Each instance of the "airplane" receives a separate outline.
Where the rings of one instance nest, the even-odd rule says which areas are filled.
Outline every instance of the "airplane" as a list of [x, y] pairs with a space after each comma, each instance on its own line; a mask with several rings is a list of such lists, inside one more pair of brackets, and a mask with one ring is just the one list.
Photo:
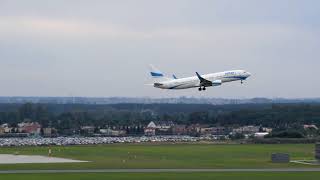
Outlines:
[[150, 65], [151, 69], [150, 73], [153, 79], [154, 79], [154, 83], [152, 85], [157, 88], [174, 90], [194, 88], [198, 88], [199, 91], [205, 91], [207, 87], [211, 87], [223, 85], [221, 84], [234, 81], [240, 81], [242, 85], [244, 83], [242, 82], [252, 75], [252, 74], [244, 70], [234, 70], [221, 72], [202, 75], [200, 75], [197, 71], [195, 76], [183, 78], [178, 78], [174, 75], [172, 75], [172, 78], [167, 77], [160, 71], [152, 65]]

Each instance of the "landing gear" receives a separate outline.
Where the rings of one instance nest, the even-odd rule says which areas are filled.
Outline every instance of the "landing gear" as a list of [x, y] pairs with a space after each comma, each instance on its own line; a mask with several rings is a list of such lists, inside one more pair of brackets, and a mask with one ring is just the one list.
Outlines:
[[241, 80], [241, 84], [243, 84], [243, 80]]
[[206, 87], [199, 87], [198, 90], [201, 91], [203, 90], [204, 92], [206, 89]]

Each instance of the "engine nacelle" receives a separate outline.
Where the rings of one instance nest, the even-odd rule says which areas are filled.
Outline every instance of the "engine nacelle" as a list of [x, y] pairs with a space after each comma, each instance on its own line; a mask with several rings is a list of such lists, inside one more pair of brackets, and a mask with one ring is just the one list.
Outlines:
[[222, 85], [222, 81], [220, 80], [215, 80], [213, 81], [212, 82], [212, 86], [218, 86]]

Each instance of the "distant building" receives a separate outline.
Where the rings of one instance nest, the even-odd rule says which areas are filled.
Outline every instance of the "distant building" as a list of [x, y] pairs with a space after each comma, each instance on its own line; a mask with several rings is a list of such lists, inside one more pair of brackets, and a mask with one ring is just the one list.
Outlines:
[[262, 127], [262, 132], [266, 132], [270, 133], [274, 130], [272, 128]]
[[225, 127], [213, 127], [212, 132], [213, 135], [227, 135], [229, 133], [229, 129]]
[[157, 128], [156, 124], [152, 121], [147, 125], [147, 128]]
[[224, 135], [228, 134], [228, 129], [224, 127], [207, 127], [199, 126], [201, 127], [197, 127], [196, 129], [199, 134], [200, 132], [200, 135]]
[[175, 135], [186, 135], [188, 132], [186, 126], [187, 125], [176, 125], [172, 127], [172, 134]]
[[52, 137], [57, 135], [57, 130], [54, 128], [43, 128], [43, 136], [46, 137]]
[[41, 125], [37, 122], [26, 123], [22, 122], [24, 123], [19, 123], [18, 126], [18, 132], [21, 133], [26, 133], [35, 135], [39, 135], [41, 131]]
[[209, 127], [207, 125], [193, 124], [191, 126], [190, 124], [187, 128], [187, 134], [190, 135], [196, 136], [200, 135], [201, 128], [205, 128]]
[[14, 132], [15, 128], [10, 127], [6, 122], [4, 125], [3, 123], [0, 127], [0, 134], [8, 133], [12, 133], [13, 130]]
[[5, 123], [0, 126], [0, 127], [4, 128], [8, 128], [9, 127], [8, 123]]
[[172, 128], [176, 125], [171, 121], [154, 121], [156, 122], [151, 121], [144, 130], [145, 135], [167, 135], [172, 134]]
[[192, 125], [187, 129], [189, 129], [189, 133], [195, 135], [193, 134], [204, 135], [227, 135], [229, 132], [228, 128], [222, 127], [212, 127], [209, 125]]
[[146, 127], [144, 130], [144, 135], [149, 136], [155, 136], [156, 134], [156, 129], [152, 127]]
[[100, 133], [107, 136], [124, 136], [126, 135], [126, 131], [124, 130], [120, 130], [106, 129], [100, 129]]
[[5, 133], [13, 133], [17, 131], [16, 128], [9, 127], [5, 127], [4, 129]]
[[93, 135], [94, 133], [95, 127], [93, 126], [82, 126], [81, 129], [81, 134], [86, 135]]
[[148, 126], [151, 124], [152, 126], [153, 124], [157, 126], [154, 128], [158, 129], [161, 129], [166, 130], [172, 128], [175, 124], [171, 121], [157, 121], [153, 122], [151, 121]]
[[213, 128], [211, 127], [207, 127], [203, 128], [200, 128], [200, 134], [203, 135], [212, 135], [213, 133]]
[[237, 128], [236, 128], [232, 130], [232, 133], [235, 134], [255, 134], [253, 133], [259, 132], [260, 128], [259, 126], [245, 126]]

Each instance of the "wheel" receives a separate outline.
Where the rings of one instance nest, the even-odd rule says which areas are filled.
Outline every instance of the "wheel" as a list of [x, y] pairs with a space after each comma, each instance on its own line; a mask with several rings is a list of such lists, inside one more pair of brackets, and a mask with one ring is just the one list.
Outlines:
[[200, 86], [198, 90], [201, 91], [202, 89]]
[[204, 92], [206, 89], [206, 87], [203, 87]]

